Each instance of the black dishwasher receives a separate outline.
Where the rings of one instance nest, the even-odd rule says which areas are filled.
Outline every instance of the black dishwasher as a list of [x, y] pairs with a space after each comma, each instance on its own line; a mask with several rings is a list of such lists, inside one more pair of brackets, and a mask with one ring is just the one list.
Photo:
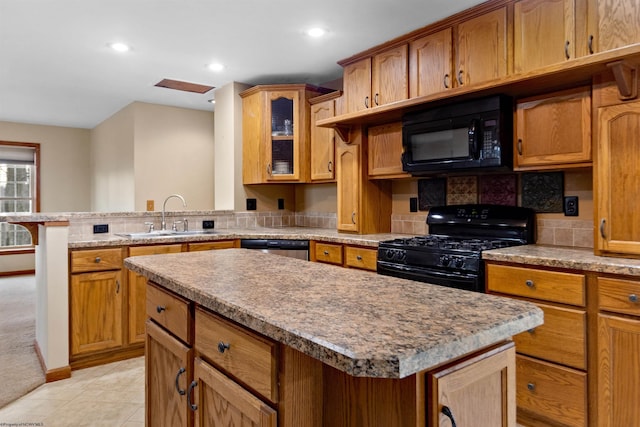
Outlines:
[[270, 239], [241, 239], [240, 247], [242, 248], [258, 250], [265, 253], [270, 253], [295, 258], [300, 259], [309, 260], [309, 240]]

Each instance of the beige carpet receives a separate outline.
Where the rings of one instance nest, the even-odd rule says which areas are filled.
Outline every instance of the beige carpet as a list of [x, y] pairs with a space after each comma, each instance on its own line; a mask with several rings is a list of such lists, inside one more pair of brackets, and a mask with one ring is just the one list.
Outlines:
[[45, 377], [34, 348], [35, 332], [35, 278], [32, 274], [23, 276], [5, 277], [0, 278], [0, 408], [44, 383]]

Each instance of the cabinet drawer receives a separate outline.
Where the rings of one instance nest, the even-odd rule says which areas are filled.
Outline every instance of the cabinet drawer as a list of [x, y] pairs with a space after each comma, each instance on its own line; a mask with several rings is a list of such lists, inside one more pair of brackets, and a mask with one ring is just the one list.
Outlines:
[[139, 246], [129, 247], [129, 256], [135, 256], [152, 255], [174, 253], [178, 253], [182, 251], [182, 244], [170, 244], [168, 245], [161, 245]]
[[71, 272], [73, 273], [95, 271], [100, 271], [120, 269], [122, 268], [122, 252], [121, 248], [113, 248], [109, 249], [85, 250], [71, 251]]
[[222, 240], [220, 241], [208, 242], [188, 243], [188, 251], [197, 251], [212, 250], [232, 248], [237, 247], [236, 240]]
[[570, 426], [582, 427], [586, 426], [586, 400], [587, 396], [586, 391], [587, 384], [585, 373], [562, 367], [550, 363], [538, 361], [519, 354], [516, 358], [516, 395], [518, 411], [523, 410], [540, 417]]
[[580, 369], [586, 369], [586, 312], [581, 310], [575, 310], [538, 304], [544, 313], [544, 324], [529, 331], [518, 334], [514, 338], [518, 353], [536, 357]]
[[492, 292], [496, 292], [518, 296], [581, 306], [585, 306], [585, 276], [581, 274], [542, 270], [533, 268], [525, 268], [499, 265], [487, 264], [486, 268], [487, 280], [487, 289]]
[[240, 382], [274, 403], [277, 402], [277, 345], [273, 342], [250, 332], [220, 317], [197, 308], [195, 315], [195, 349], [201, 356], [226, 372]]
[[347, 267], [351, 267], [374, 271], [376, 271], [377, 257], [377, 250], [357, 247], [345, 246], [345, 264]]
[[343, 261], [342, 249], [342, 245], [338, 244], [316, 243], [315, 248], [316, 262], [324, 262], [334, 264], [342, 265]]
[[627, 280], [598, 277], [597, 281], [599, 309], [633, 315], [640, 316], [640, 281]]
[[184, 342], [188, 344], [192, 344], [190, 331], [192, 330], [192, 318], [190, 315], [190, 302], [155, 285], [148, 283], [146, 291], [146, 311], [148, 316]]

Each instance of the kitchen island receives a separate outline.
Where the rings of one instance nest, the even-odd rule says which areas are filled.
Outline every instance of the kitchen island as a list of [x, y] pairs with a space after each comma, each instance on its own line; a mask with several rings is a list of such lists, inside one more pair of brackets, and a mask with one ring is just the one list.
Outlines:
[[499, 420], [498, 425], [515, 426], [514, 376], [515, 372], [515, 352], [509, 338], [543, 323], [542, 311], [529, 303], [378, 275], [377, 274], [238, 249], [135, 257], [125, 259], [125, 267], [148, 277], [146, 362], [147, 366], [147, 425], [156, 425], [158, 418], [188, 426], [190, 417], [217, 417], [218, 421], [247, 417], [258, 425], [289, 426], [386, 426], [433, 425], [450, 410], [460, 425], [490, 420]]

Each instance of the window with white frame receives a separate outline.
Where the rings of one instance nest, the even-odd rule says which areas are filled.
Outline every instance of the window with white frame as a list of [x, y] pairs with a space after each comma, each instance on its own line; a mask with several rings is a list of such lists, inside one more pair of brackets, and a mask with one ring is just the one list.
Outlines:
[[[6, 142], [0, 141], [0, 214], [12, 214], [31, 213], [39, 211], [38, 192], [38, 184], [39, 144], [28, 143]], [[23, 226], [5, 223], [0, 223], [0, 249], [7, 249], [32, 245], [31, 235]]]

